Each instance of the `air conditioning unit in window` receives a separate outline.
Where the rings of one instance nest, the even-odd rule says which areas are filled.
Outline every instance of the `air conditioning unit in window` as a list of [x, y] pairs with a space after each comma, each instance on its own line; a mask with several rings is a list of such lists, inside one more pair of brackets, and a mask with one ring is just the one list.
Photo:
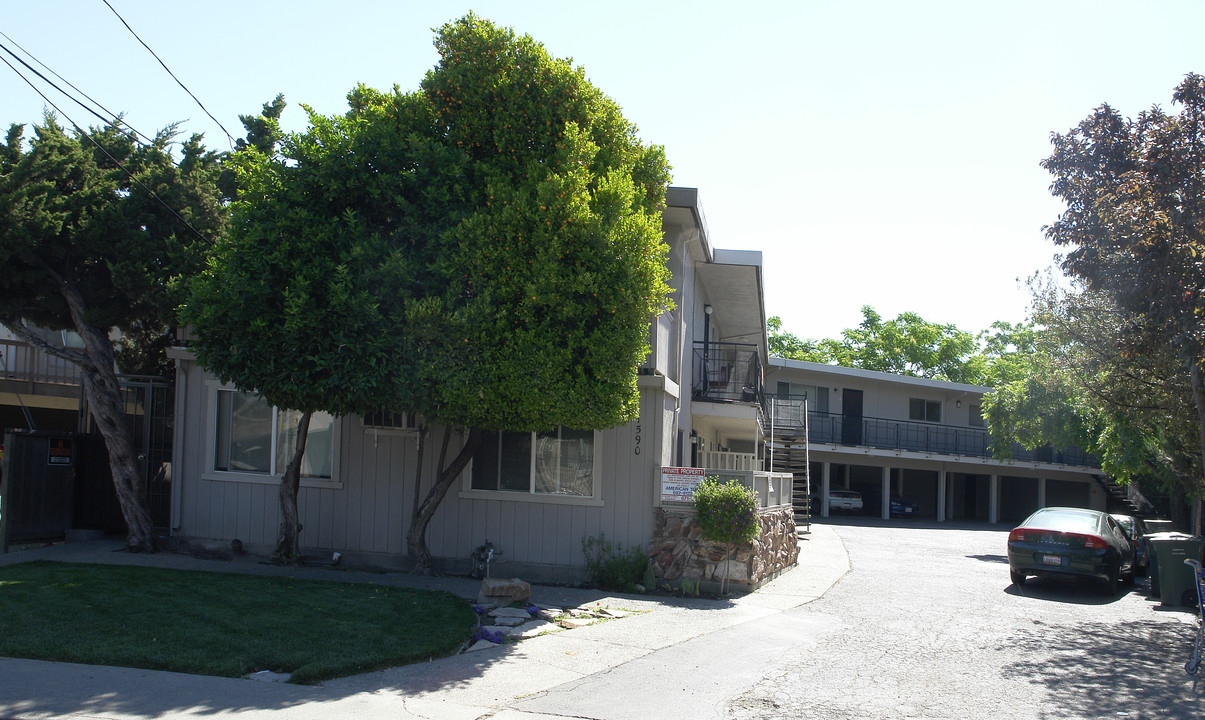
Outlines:
[[363, 419], [363, 426], [367, 430], [394, 432], [404, 432], [417, 430], [419, 426], [419, 418], [416, 413], [378, 411], [365, 415]]

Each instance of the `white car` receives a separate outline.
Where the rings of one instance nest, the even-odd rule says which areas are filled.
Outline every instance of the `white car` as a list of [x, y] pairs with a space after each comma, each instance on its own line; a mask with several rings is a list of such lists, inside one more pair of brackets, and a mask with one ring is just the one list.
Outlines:
[[862, 510], [863, 506], [862, 498], [859, 492], [848, 490], [830, 490], [829, 497], [829, 507], [830, 511], [838, 510], [849, 511], [858, 511]]

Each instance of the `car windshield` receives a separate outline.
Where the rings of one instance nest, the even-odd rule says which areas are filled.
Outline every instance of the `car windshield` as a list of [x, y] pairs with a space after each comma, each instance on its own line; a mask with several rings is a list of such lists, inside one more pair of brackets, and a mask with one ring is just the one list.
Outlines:
[[1044, 510], [1034, 514], [1026, 523], [1027, 526], [1066, 532], [1095, 533], [1099, 532], [1099, 516], [1091, 511], [1069, 509], [1067, 510]]

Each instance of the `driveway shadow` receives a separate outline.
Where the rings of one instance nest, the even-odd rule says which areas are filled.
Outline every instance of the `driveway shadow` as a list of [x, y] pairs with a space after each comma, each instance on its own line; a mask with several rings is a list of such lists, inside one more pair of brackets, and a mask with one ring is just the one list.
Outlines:
[[1117, 595], [1104, 595], [1099, 581], [1090, 578], [1070, 577], [1029, 577], [1023, 586], [1008, 585], [1004, 592], [1011, 595], [1045, 601], [1081, 605], [1107, 605], [1113, 603], [1130, 594], [1138, 594], [1146, 598], [1149, 586], [1145, 579], [1137, 578], [1133, 584], [1120, 584]]
[[1193, 638], [1191, 626], [1147, 620], [1120, 625], [1096, 622], [1077, 623], [1070, 627], [1042, 625], [1022, 631], [1010, 638], [1010, 645], [1023, 650], [1027, 659], [1006, 665], [1002, 670], [1005, 675], [1045, 687], [1049, 697], [1048, 708], [1040, 717], [1200, 718], [1205, 708], [1205, 684], [1184, 673], [1183, 665], [1189, 654]]

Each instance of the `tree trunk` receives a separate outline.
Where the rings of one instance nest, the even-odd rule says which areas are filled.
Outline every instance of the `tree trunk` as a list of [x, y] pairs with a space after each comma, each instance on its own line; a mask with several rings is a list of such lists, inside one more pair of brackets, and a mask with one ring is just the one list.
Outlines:
[[290, 564], [297, 564], [301, 559], [299, 535], [301, 528], [298, 509], [298, 497], [301, 474], [301, 465], [308, 437], [308, 429], [312, 414], [312, 410], [305, 410], [301, 415], [298, 424], [295, 449], [282, 476], [279, 488], [281, 522], [277, 547], [275, 553], [276, 560]]
[[[1198, 415], [1202, 461], [1205, 466], [1205, 380], [1203, 380], [1200, 363], [1194, 359], [1191, 363], [1191, 380], [1194, 399]], [[1191, 489], [1190, 497], [1200, 497], [1205, 488], [1205, 479], [1197, 478], [1197, 487]], [[1193, 521], [1194, 527], [1189, 529], [1195, 534], [1200, 534], [1200, 514], [1195, 512]]]
[[145, 482], [125, 417], [121, 388], [115, 372], [110, 369], [106, 372], [98, 367], [81, 366], [85, 394], [93, 417], [106, 445], [113, 482], [127, 528], [127, 545], [130, 550], [154, 552], [158, 548], [152, 520], [145, 504]]
[[116, 370], [114, 349], [107, 330], [87, 324], [84, 298], [77, 288], [58, 274], [47, 268], [58, 284], [58, 292], [66, 302], [73, 326], [84, 342], [84, 352], [51, 346], [26, 328], [20, 317], [6, 318], [5, 324], [15, 335], [48, 353], [66, 359], [80, 367], [84, 394], [98, 430], [105, 441], [113, 483], [127, 529], [127, 545], [130, 550], [152, 552], [158, 549], [152, 520], [146, 506], [145, 482], [134, 446], [131, 432], [125, 417], [124, 399]]
[[[425, 444], [429, 429], [425, 422], [419, 425], [417, 441], [415, 472], [413, 493], [412, 514], [412, 520], [416, 517], [420, 503], [421, 495], [421, 484], [423, 472], [423, 463], [425, 451]], [[441, 454], [441, 464], [443, 457]]]
[[725, 569], [721, 584], [720, 596], [724, 596], [726, 592], [729, 573], [730, 575], [730, 560], [732, 553], [732, 547], [729, 543], [726, 548], [725, 563]]
[[[463, 446], [451, 463], [445, 468], [446, 453], [441, 452], [438, 480], [430, 490], [421, 504], [416, 506], [411, 526], [407, 534], [408, 555], [415, 561], [417, 569], [431, 571], [431, 555], [426, 543], [426, 532], [430, 521], [450, 487], [467, 465], [480, 444], [483, 434], [479, 428], [471, 428]], [[446, 450], [452, 429], [445, 428], [444, 450]]]

